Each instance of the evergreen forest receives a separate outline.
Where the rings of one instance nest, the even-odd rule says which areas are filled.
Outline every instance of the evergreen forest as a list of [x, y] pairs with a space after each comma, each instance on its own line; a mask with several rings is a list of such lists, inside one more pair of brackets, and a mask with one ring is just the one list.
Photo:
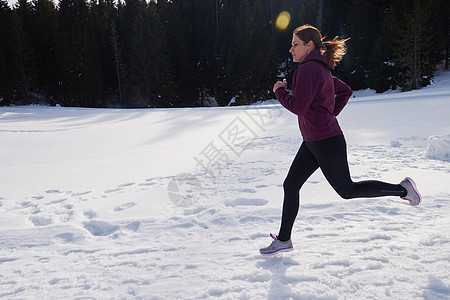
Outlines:
[[[160, 0], [156, 1], [134, 0], [58, 0], [20, 0], [12, 7], [4, 0], [0, 0], [0, 105], [16, 105], [43, 104], [84, 107], [184, 107], [226, 105], [232, 100], [237, 104], [246, 104], [275, 97], [271, 91], [275, 81], [281, 78], [290, 79], [297, 65], [292, 62], [289, 52], [293, 30], [303, 24], [315, 25], [328, 40], [336, 37], [349, 38], [347, 54], [333, 74], [346, 82], [355, 90], [370, 88], [382, 92], [392, 89], [411, 90], [429, 85], [437, 67], [448, 69], [450, 20], [450, 1], [446, 0], [197, 0]], [[284, 11], [290, 18], [286, 28], [275, 27], [278, 16]]]

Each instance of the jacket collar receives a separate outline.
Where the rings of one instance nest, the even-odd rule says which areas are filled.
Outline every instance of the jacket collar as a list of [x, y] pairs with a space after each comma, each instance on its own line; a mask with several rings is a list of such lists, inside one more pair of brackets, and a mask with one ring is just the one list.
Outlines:
[[329, 59], [325, 57], [321, 54], [320, 50], [313, 50], [306, 56], [300, 64], [301, 65], [309, 61], [319, 61], [331, 70], [335, 70], [333, 69], [335, 68], [333, 64]]

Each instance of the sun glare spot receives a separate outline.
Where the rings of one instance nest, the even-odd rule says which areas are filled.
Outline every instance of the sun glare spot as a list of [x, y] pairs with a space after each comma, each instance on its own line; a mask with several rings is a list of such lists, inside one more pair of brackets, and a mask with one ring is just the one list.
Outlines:
[[277, 29], [281, 30], [285, 30], [289, 25], [291, 17], [289, 13], [285, 11], [282, 11], [278, 16], [275, 24]]

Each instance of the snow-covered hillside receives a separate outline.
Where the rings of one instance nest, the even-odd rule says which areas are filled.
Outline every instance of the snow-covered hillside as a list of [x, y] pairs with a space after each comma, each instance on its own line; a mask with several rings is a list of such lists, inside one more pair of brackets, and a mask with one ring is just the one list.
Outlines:
[[274, 102], [246, 107], [128, 110], [45, 107], [0, 107], [0, 298], [45, 299], [387, 299], [450, 299], [450, 71], [438, 75], [434, 85], [413, 92], [364, 95], [359, 91], [338, 118], [348, 141], [349, 163], [354, 180], [375, 179], [399, 183], [406, 175], [414, 178], [424, 198], [420, 206], [414, 207], [396, 197], [343, 200], [332, 190], [318, 170], [301, 190], [301, 206], [293, 234], [294, 252], [273, 257], [261, 257], [257, 251], [270, 243], [269, 232], [277, 233], [280, 221], [283, 179], [301, 142], [296, 117]]

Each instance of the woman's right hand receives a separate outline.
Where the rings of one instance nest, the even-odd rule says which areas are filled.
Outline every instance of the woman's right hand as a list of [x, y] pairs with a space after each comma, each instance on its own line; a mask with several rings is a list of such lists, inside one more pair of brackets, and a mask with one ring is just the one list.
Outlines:
[[287, 88], [287, 83], [286, 79], [283, 79], [283, 81], [278, 81], [274, 84], [273, 89], [274, 94], [276, 90], [281, 87], [286, 88]]

